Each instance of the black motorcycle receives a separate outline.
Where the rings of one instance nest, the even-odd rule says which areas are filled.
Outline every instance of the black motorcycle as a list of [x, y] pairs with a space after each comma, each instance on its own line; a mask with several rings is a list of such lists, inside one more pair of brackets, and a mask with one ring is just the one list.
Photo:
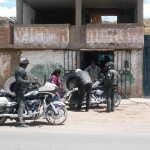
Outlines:
[[[56, 101], [54, 98], [57, 92], [57, 86], [53, 84], [49, 83], [47, 83], [43, 86], [38, 88], [38, 90], [37, 90], [35, 85], [30, 87], [32, 87], [32, 91], [31, 89], [28, 90], [30, 91], [25, 94], [25, 106], [24, 113], [23, 115], [25, 120], [36, 120], [41, 118], [46, 119], [49, 124], [57, 124], [55, 125], [61, 124], [65, 122], [67, 118], [67, 111], [66, 107], [64, 103], [60, 101]], [[15, 121], [18, 117], [18, 104], [16, 100], [16, 97], [9, 94], [3, 90], [1, 90], [0, 93], [0, 125], [3, 125], [7, 119], [11, 119], [11, 120], [15, 119]]]
[[[106, 101], [106, 96], [104, 90], [104, 85], [103, 85], [101, 80], [99, 80], [95, 82], [92, 86], [90, 101], [90, 105], [92, 106], [102, 104], [106, 104], [107, 100]], [[64, 101], [66, 105], [68, 105], [71, 109], [75, 109], [77, 106], [79, 96], [78, 89], [79, 88], [73, 88], [72, 90], [67, 93], [66, 94], [64, 97]], [[119, 105], [121, 101], [121, 97], [118, 93], [116, 89], [114, 94], [115, 102], [115, 107], [119, 106]], [[84, 101], [83, 99], [82, 105], [84, 106], [86, 103], [85, 99]]]

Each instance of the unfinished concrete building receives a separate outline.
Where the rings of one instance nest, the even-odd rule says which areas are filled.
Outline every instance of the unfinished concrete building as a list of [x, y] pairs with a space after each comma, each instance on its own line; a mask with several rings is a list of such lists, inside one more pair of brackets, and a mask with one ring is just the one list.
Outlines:
[[[143, 18], [143, 0], [65, 0], [17, 0], [17, 25], [6, 27], [0, 27], [0, 64], [1, 71], [0, 75], [1, 87], [8, 77], [13, 76], [14, 69], [20, 57], [26, 57], [30, 60], [30, 64], [27, 70], [28, 72], [42, 80], [46, 74], [47, 78], [54, 68], [59, 67], [66, 73], [74, 70], [77, 68], [85, 69], [89, 64], [91, 60], [95, 60], [97, 64], [103, 69], [105, 64], [109, 60], [114, 61], [119, 74], [119, 89], [126, 95], [130, 97], [139, 97], [143, 96], [143, 74], [142, 70], [143, 62], [144, 33]], [[111, 23], [102, 20], [108, 16], [113, 16], [117, 19]], [[1, 40], [5, 38], [5, 42], [1, 42]], [[1, 28], [5, 28], [5, 31]]]

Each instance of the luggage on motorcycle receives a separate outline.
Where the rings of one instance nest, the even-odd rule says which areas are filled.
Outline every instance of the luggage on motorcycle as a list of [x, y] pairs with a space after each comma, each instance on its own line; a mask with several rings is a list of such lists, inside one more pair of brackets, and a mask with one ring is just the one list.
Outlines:
[[0, 97], [6, 97], [12, 99], [14, 97], [12, 95], [3, 91], [0, 91]]
[[5, 97], [0, 97], [0, 112], [3, 112], [4, 107], [8, 104], [8, 99]]

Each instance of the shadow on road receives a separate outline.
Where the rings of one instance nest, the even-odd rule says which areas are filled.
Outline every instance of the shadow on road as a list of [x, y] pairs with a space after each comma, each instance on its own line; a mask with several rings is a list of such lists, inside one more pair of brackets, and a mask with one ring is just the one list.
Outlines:
[[[44, 121], [30, 121], [32, 122], [25, 121], [27, 122], [25, 123], [31, 127], [36, 127], [49, 126], [58, 126], [56, 125], [51, 125], [46, 122], [46, 120]], [[17, 123], [15, 122], [7, 122], [3, 125], [1, 126], [12, 127], [18, 127]], [[64, 125], [63, 123], [62, 125]], [[59, 124], [59, 126], [60, 126], [60, 125]]]

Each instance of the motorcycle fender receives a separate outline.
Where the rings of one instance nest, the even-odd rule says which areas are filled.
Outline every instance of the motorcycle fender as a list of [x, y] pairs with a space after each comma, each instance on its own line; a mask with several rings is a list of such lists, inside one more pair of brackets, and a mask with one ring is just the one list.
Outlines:
[[65, 106], [65, 104], [63, 102], [59, 101], [55, 101], [51, 103], [55, 104], [53, 105]]
[[[57, 101], [52, 102], [53, 105], [64, 106], [65, 108], [65, 104], [63, 102]], [[48, 107], [52, 104], [50, 104], [46, 107]]]

